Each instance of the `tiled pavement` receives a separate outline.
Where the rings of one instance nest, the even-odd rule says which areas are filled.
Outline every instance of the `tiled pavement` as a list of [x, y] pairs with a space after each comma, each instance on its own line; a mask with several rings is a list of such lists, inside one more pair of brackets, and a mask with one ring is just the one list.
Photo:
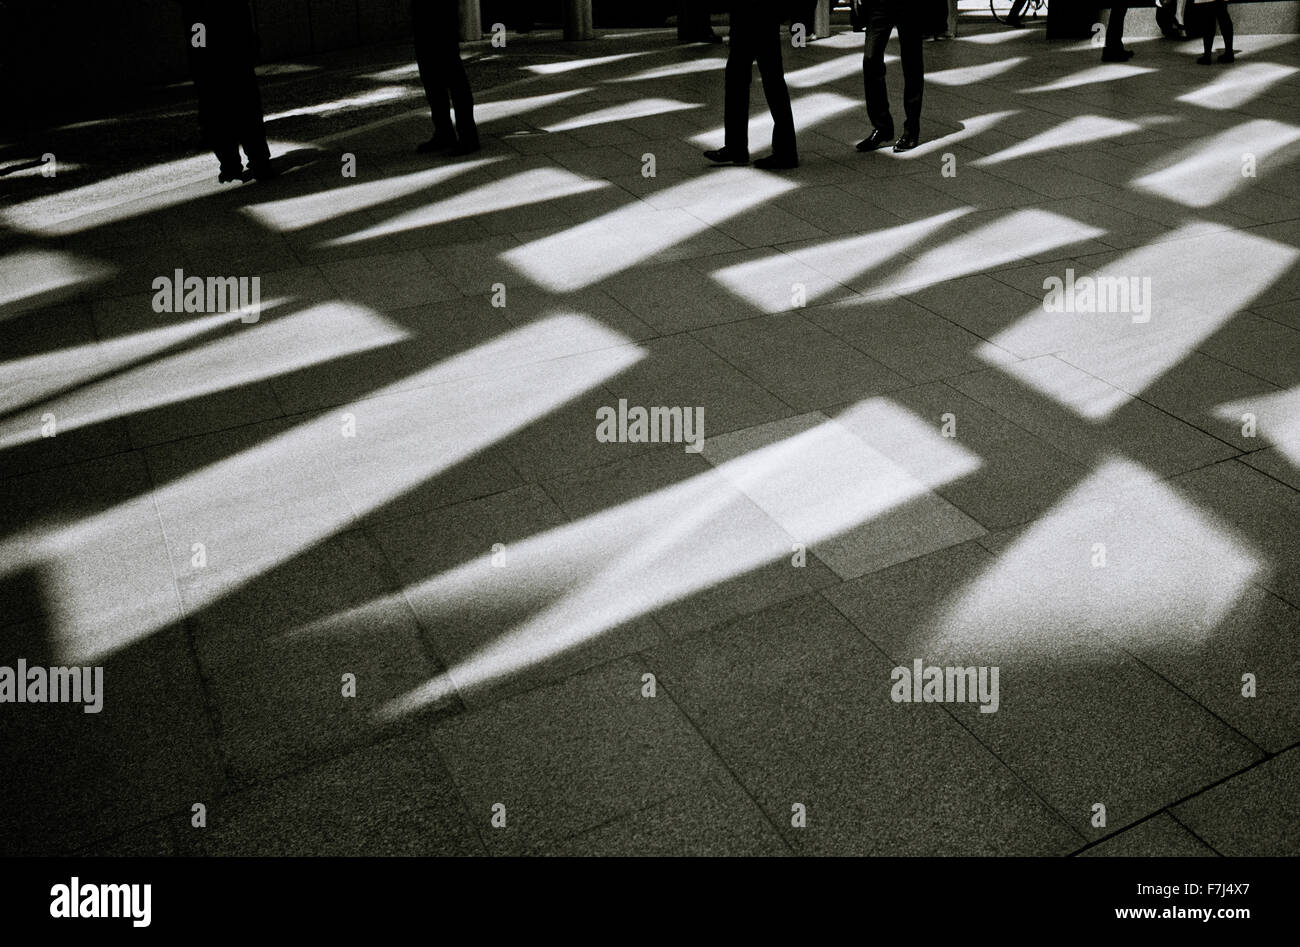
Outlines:
[[[471, 161], [430, 163], [409, 149], [426, 132], [411, 66], [382, 60], [267, 89], [268, 111], [331, 114], [323, 89], [399, 86], [399, 109], [270, 126], [296, 167], [273, 184], [219, 189], [207, 159], [139, 157], [136, 171], [21, 177], [0, 217], [0, 663], [103, 664], [105, 707], [0, 706], [0, 847], [11, 852], [278, 854], [1298, 854], [1300, 846], [1300, 185], [1300, 39], [1239, 35], [1237, 66], [1200, 69], [1189, 45], [1143, 40], [1131, 65], [1102, 66], [1086, 43], [1053, 43], [970, 16], [958, 41], [930, 45], [924, 146], [911, 156], [861, 155], [860, 36], [844, 31], [787, 54], [804, 166], [790, 174], [704, 168], [698, 151], [720, 141], [722, 49], [678, 46], [654, 30], [568, 46], [547, 35], [475, 52], [471, 78], [506, 77], [478, 97], [488, 147]], [[1000, 668], [999, 709], [892, 702], [890, 669], [914, 661]], [[263, 317], [153, 312], [151, 281], [174, 272], [261, 277]], [[704, 408], [705, 449], [596, 440], [596, 410], [629, 403]], [[1043, 280], [1075, 275], [1150, 279], [1147, 314], [1048, 313]], [[162, 117], [183, 138], [192, 115]]]

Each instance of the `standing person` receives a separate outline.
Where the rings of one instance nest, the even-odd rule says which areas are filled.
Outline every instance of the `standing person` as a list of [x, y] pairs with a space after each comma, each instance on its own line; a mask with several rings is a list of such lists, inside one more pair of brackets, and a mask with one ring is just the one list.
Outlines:
[[1119, 2], [1112, 6], [1105, 36], [1104, 46], [1101, 58], [1103, 62], [1125, 62], [1134, 57], [1134, 52], [1123, 46], [1124, 23], [1129, 4], [1125, 2]]
[[784, 75], [781, 45], [781, 26], [784, 19], [779, 11], [779, 0], [737, 0], [732, 4], [730, 46], [725, 75], [725, 143], [722, 149], [705, 152], [704, 156], [715, 163], [743, 165], [749, 162], [748, 134], [750, 90], [753, 63], [757, 62], [768, 107], [773, 117], [772, 154], [755, 162], [755, 167], [771, 170], [790, 169], [798, 166], [795, 128], [790, 98]]
[[1234, 33], [1234, 25], [1228, 10], [1226, 0], [1192, 0], [1194, 7], [1193, 14], [1199, 22], [1196, 25], [1202, 36], [1204, 47], [1204, 54], [1196, 60], [1201, 65], [1211, 65], [1213, 61], [1212, 55], [1217, 22], [1218, 30], [1222, 33], [1224, 40], [1224, 51], [1219, 57], [1220, 63], [1231, 63], [1236, 60], [1233, 47]]
[[[262, 103], [255, 70], [260, 45], [248, 0], [181, 0], [189, 62], [198, 100], [198, 115], [204, 142], [220, 162], [218, 182], [245, 181], [251, 177], [262, 180], [276, 176], [265, 134]], [[249, 162], [246, 170], [240, 152], [241, 146]]]
[[[431, 138], [416, 147], [419, 153], [446, 152], [459, 157], [480, 150], [480, 140], [473, 113], [473, 95], [460, 57], [459, 42], [459, 18], [457, 0], [412, 0], [412, 18], [417, 64], [430, 109], [434, 131]], [[452, 121], [449, 100], [455, 111], [455, 125]]]
[[[925, 32], [925, 8], [916, 0], [865, 0], [863, 7], [866, 24], [863, 65], [864, 87], [867, 113], [874, 131], [856, 146], [859, 152], [875, 151], [894, 142], [894, 152], [910, 151], [919, 144], [921, 114], [924, 90], [924, 69], [923, 40]], [[903, 135], [896, 140], [894, 122], [890, 109], [886, 82], [885, 49], [895, 26], [898, 30], [904, 82], [904, 106], [905, 114]]]

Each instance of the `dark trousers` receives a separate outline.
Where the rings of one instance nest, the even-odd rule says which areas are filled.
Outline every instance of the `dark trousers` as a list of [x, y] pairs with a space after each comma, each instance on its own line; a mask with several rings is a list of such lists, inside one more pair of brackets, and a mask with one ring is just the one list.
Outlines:
[[224, 169], [239, 169], [243, 163], [239, 153], [241, 145], [251, 165], [269, 162], [270, 154], [264, 129], [262, 104], [258, 83], [251, 60], [197, 57], [193, 59], [193, 76], [197, 93], [199, 121], [205, 145], [213, 151]]
[[1015, 20], [1023, 11], [1029, 0], [1014, 0], [1007, 18]]
[[1125, 3], [1117, 3], [1112, 6], [1105, 38], [1105, 48], [1111, 50], [1119, 50], [1123, 48], [1124, 23], [1129, 4]]
[[1205, 54], [1212, 52], [1216, 30], [1216, 23], [1224, 38], [1225, 52], [1232, 52], [1234, 33], [1234, 26], [1225, 0], [1215, 0], [1215, 2], [1196, 5], [1194, 12], [1198, 21], [1194, 28], [1201, 33]]
[[775, 155], [792, 158], [797, 156], [795, 128], [790, 98], [784, 75], [781, 44], [781, 23], [776, 18], [738, 5], [731, 18], [730, 46], [725, 75], [725, 146], [727, 150], [747, 154], [750, 92], [753, 64], [757, 62], [768, 107], [774, 121], [772, 150]]
[[[417, 64], [430, 109], [436, 137], [468, 144], [478, 144], [478, 132], [473, 113], [473, 96], [460, 56], [458, 14], [456, 0], [412, 0], [412, 17]], [[455, 109], [455, 126], [451, 117], [451, 107]]]
[[[187, 53], [197, 96], [200, 127], [205, 145], [212, 150], [226, 171], [242, 170], [241, 145], [251, 165], [265, 163], [270, 157], [264, 128], [262, 100], [255, 72], [259, 44], [248, 0], [186, 0], [182, 4], [182, 17]], [[204, 45], [194, 46], [195, 26], [203, 25]]]
[[921, 16], [914, 9], [905, 13], [887, 2], [867, 8], [863, 68], [866, 105], [869, 119], [874, 128], [889, 136], [894, 134], [894, 122], [890, 109], [886, 80], [885, 51], [892, 29], [898, 27], [904, 83], [905, 132], [919, 136], [924, 89], [924, 61], [923, 50], [924, 24]]

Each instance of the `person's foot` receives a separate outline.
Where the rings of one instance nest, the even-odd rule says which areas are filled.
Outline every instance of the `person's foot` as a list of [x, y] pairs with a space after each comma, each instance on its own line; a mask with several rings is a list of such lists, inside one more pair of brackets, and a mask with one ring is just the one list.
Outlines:
[[250, 162], [248, 172], [253, 178], [260, 181], [269, 180], [278, 177], [279, 173], [269, 159], [262, 161]]
[[1120, 47], [1115, 49], [1105, 49], [1102, 54], [1101, 61], [1109, 63], [1126, 62], [1134, 57], [1134, 51]]
[[870, 135], [856, 145], [856, 150], [860, 152], [871, 152], [889, 146], [894, 140], [893, 132], [885, 133], [878, 129], [874, 129]]
[[725, 148], [703, 152], [704, 157], [710, 161], [722, 165], [746, 165], [750, 162], [748, 153], [744, 153]]
[[1004, 21], [1006, 26], [1013, 28], [1019, 28], [1023, 25], [1019, 15], [1010, 15]]
[[447, 134], [435, 133], [431, 138], [417, 145], [416, 152], [423, 154], [434, 154], [456, 148], [458, 144], [458, 140], [455, 134]]
[[481, 150], [481, 144], [478, 138], [461, 138], [447, 153], [453, 157], [460, 157], [472, 154]]
[[242, 182], [247, 180], [247, 173], [241, 165], [222, 165], [219, 172], [218, 179], [218, 183]]
[[1235, 53], [1231, 50], [1225, 50], [1218, 58], [1218, 62], [1228, 64], [1235, 63]]
[[915, 133], [905, 131], [903, 135], [896, 142], [893, 149], [894, 153], [903, 153], [915, 149], [919, 144], [919, 135]]
[[1207, 53], [1195, 59], [1197, 63], [1203, 65], [1213, 65], [1213, 60], [1211, 54]]
[[800, 164], [796, 155], [779, 155], [774, 153], [754, 161], [754, 167], [763, 170], [785, 170], [797, 168]]

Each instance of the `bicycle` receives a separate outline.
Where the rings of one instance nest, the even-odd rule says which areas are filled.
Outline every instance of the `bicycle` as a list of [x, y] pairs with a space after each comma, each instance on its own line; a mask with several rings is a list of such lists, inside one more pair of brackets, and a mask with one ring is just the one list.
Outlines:
[[1046, 13], [1047, 0], [1028, 0], [1016, 21], [1010, 19], [1009, 14], [1013, 4], [1007, 0], [990, 0], [990, 13], [998, 23], [1006, 25], [1015, 25], [1026, 15], [1036, 18], [1040, 12]]

